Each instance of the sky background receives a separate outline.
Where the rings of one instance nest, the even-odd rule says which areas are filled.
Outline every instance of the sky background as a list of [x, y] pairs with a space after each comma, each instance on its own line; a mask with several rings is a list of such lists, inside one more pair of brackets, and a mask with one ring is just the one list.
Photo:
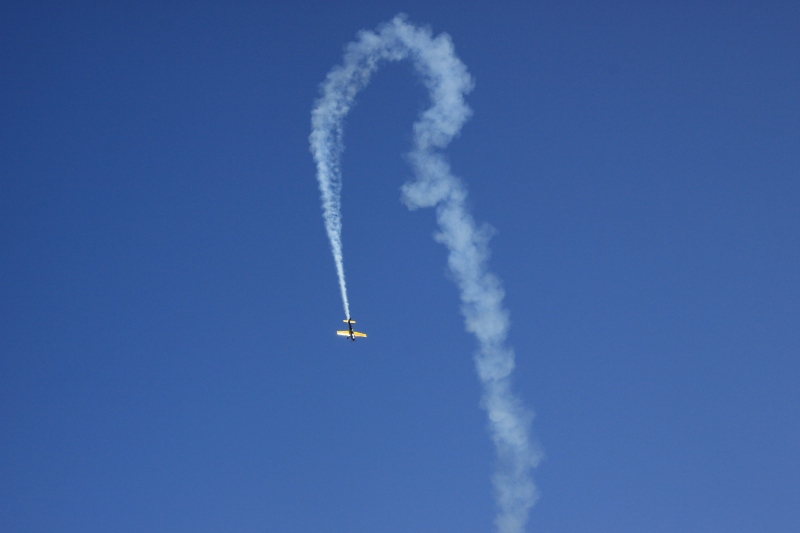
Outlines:
[[409, 63], [388, 65], [375, 76], [346, 123], [343, 205], [345, 267], [353, 316], [370, 338], [353, 344], [333, 335], [344, 318], [309, 148], [310, 112], [320, 83], [359, 29], [372, 29], [399, 12], [450, 36], [477, 84], [467, 100], [475, 114], [447, 151], [453, 170], [468, 185], [473, 216], [497, 229], [490, 268], [503, 279], [517, 361], [514, 390], [536, 414], [532, 430], [546, 457], [533, 474], [542, 496], [530, 514], [530, 532], [796, 532], [800, 520], [800, 125], [800, 4], [793, 2], [445, 2], [1, 3], [0, 19], [0, 530], [19, 532], [491, 532], [494, 509], [491, 481], [494, 459], [472, 360], [476, 341], [464, 331], [457, 290], [446, 272], [446, 250], [433, 240], [434, 211], [409, 211], [399, 202], [414, 118], [429, 102]]

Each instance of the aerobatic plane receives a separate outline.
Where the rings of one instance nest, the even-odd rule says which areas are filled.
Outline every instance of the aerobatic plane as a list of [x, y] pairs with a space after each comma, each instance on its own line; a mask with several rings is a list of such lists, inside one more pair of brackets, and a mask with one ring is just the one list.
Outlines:
[[348, 337], [351, 341], [355, 341], [357, 337], [361, 337], [365, 338], [368, 336], [364, 333], [354, 331], [352, 325], [356, 322], [351, 318], [342, 321], [348, 324], [348, 330], [338, 330], [336, 335]]

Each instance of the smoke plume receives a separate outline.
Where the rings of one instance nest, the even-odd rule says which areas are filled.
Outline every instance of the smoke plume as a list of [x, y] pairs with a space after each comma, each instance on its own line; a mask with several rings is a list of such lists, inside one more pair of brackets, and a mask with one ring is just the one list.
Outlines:
[[496, 449], [498, 464], [493, 478], [498, 508], [495, 524], [498, 533], [518, 533], [523, 531], [530, 509], [539, 496], [531, 477], [531, 469], [538, 464], [540, 455], [530, 439], [529, 430], [532, 415], [512, 392], [510, 377], [514, 367], [514, 352], [505, 345], [509, 325], [508, 314], [502, 303], [504, 293], [498, 278], [487, 270], [490, 230], [487, 226], [478, 227], [466, 208], [466, 189], [460, 179], [451, 174], [449, 165], [441, 152], [459, 132], [472, 112], [463, 100], [474, 84], [464, 64], [456, 57], [450, 37], [446, 33], [433, 37], [429, 29], [413, 26], [401, 15], [374, 31], [361, 31], [357, 40], [347, 45], [343, 63], [333, 68], [321, 86], [322, 95], [317, 101], [312, 114], [311, 149], [316, 162], [326, 230], [331, 243], [346, 317], [350, 317], [342, 258], [340, 198], [342, 182], [340, 159], [343, 149], [343, 123], [359, 91], [365, 87], [381, 62], [410, 59], [429, 92], [432, 106], [422, 114], [414, 125], [413, 149], [409, 155], [416, 179], [402, 186], [403, 201], [410, 209], [435, 206], [439, 229], [435, 239], [447, 247], [449, 266], [459, 287], [466, 327], [478, 340], [479, 348], [474, 358], [478, 375], [483, 387], [481, 406], [487, 412], [489, 431]]

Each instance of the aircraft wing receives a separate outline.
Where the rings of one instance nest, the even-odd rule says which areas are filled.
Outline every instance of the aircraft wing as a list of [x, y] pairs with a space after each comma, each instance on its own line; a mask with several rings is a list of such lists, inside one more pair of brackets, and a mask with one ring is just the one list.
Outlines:
[[342, 336], [349, 336], [350, 334], [351, 333], [347, 330], [338, 330], [336, 333], [337, 335]]
[[365, 333], [357, 332], [354, 331], [353, 334], [356, 337], [362, 337], [366, 338], [367, 336]]

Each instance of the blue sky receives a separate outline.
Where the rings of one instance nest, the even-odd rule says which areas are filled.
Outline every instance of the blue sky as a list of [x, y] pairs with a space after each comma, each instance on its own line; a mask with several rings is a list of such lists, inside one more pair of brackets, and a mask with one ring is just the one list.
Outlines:
[[376, 75], [347, 120], [343, 172], [344, 255], [352, 314], [370, 338], [353, 344], [334, 336], [343, 314], [308, 144], [311, 108], [325, 76], [359, 29], [371, 29], [402, 11], [410, 20], [450, 34], [476, 85], [467, 100], [475, 114], [447, 150], [452, 169], [468, 185], [473, 216], [497, 229], [489, 267], [503, 279], [516, 358], [514, 390], [536, 414], [532, 433], [546, 456], [533, 475], [542, 496], [530, 514], [529, 531], [790, 532], [799, 522], [800, 367], [800, 102], [800, 8], [793, 2], [657, 3], [506, 2], [247, 3], [5, 4], [0, 9], [0, 529], [9, 531], [383, 531], [490, 532], [495, 513], [491, 482], [494, 460], [473, 363], [474, 339], [464, 331], [457, 291], [446, 270], [446, 250], [432, 239], [436, 221], [432, 210], [407, 211], [398, 189], [412, 174], [406, 162], [413, 120], [429, 103], [409, 64], [389, 64]]

